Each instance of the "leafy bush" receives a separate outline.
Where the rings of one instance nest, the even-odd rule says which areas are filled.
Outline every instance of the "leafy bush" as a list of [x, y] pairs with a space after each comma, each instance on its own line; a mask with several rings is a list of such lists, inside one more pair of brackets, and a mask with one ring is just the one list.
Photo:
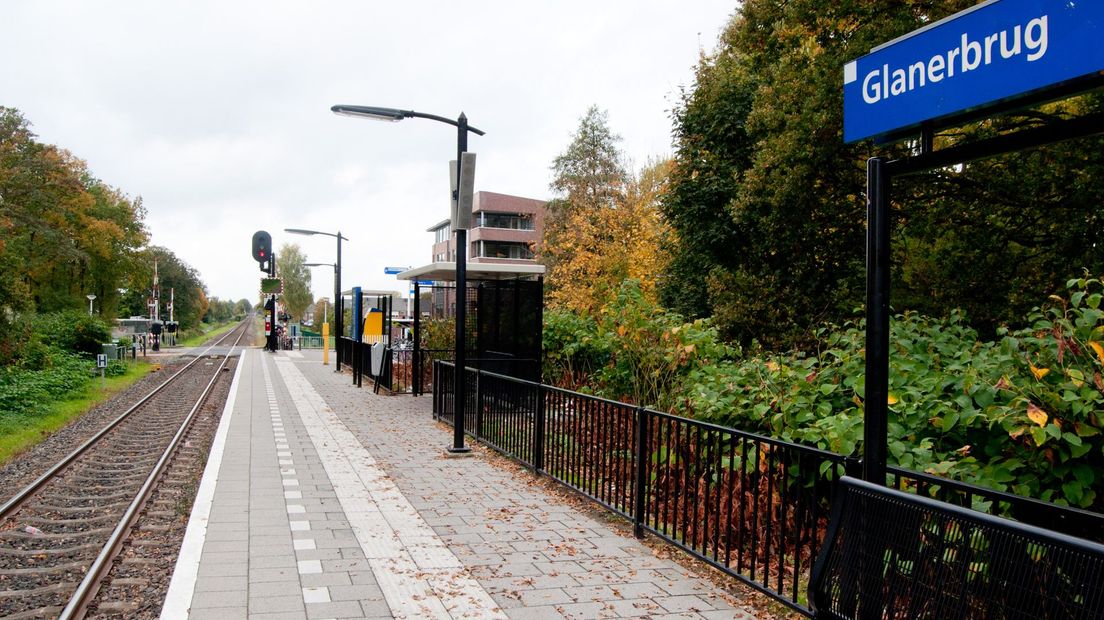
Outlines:
[[686, 324], [682, 315], [665, 311], [644, 296], [637, 280], [625, 280], [613, 298], [602, 309], [598, 325], [598, 337], [606, 342], [602, 345], [609, 353], [609, 362], [595, 373], [601, 394], [610, 398], [622, 398], [641, 405], [670, 410], [685, 378], [698, 369], [717, 363], [734, 354], [735, 350], [721, 343], [716, 330], [703, 318]]
[[421, 338], [423, 342], [423, 348], [433, 350], [453, 350], [455, 347], [455, 320], [452, 318], [423, 321], [421, 328]]
[[[888, 440], [889, 461], [896, 465], [1058, 503], [1104, 511], [1104, 311], [1101, 307], [1104, 285], [1098, 278], [1069, 280], [1070, 296], [1052, 298], [1028, 317], [1028, 327], [1017, 330], [1001, 329], [996, 341], [982, 341], [958, 311], [941, 320], [907, 312], [892, 320]], [[628, 281], [597, 318], [546, 313], [545, 340], [546, 377], [589, 377], [589, 387], [601, 396], [657, 406], [665, 410], [850, 455], [861, 453], [865, 386], [865, 329], [862, 321], [817, 330], [814, 353], [745, 355], [721, 343], [715, 329], [705, 322], [683, 323], [681, 317], [646, 303]]]
[[674, 397], [683, 389], [681, 384], [692, 371], [736, 354], [736, 350], [720, 342], [717, 332], [704, 319], [686, 323], [681, 315], [665, 311], [647, 298], [637, 280], [629, 279], [623, 282], [612, 299], [605, 303], [597, 319], [564, 311], [548, 311], [545, 315], [544, 338], [544, 373], [546, 378], [557, 385], [575, 388], [581, 386], [601, 396], [654, 407], [669, 408], [674, 404]]
[[33, 416], [41, 413], [49, 403], [56, 401], [60, 397], [78, 391], [90, 382], [93, 363], [75, 354], [60, 352], [55, 349], [48, 352], [44, 368], [38, 369], [30, 369], [15, 365], [6, 366], [0, 373], [0, 419], [9, 418], [13, 416]]
[[[909, 313], [892, 321], [888, 448], [891, 463], [1040, 499], [1100, 510], [1104, 508], [1104, 440], [1104, 379], [1104, 327], [1099, 280], [1070, 280], [1075, 290], [1068, 300], [1052, 297], [1053, 303], [1030, 316], [1031, 327], [1005, 334], [999, 342], [982, 342], [958, 312], [941, 321]], [[698, 369], [688, 378], [682, 404], [695, 417], [809, 444], [843, 454], [856, 454], [861, 450], [865, 362], [863, 323], [820, 332], [822, 348], [814, 357], [796, 353], [743, 360]]]
[[33, 323], [34, 337], [49, 346], [55, 347], [61, 350], [89, 354], [96, 354], [101, 352], [102, 343], [111, 342], [111, 329], [103, 320], [78, 311], [65, 311], [35, 316]]
[[565, 310], [546, 309], [544, 313], [542, 370], [545, 382], [565, 387], [574, 388], [585, 386], [595, 371], [607, 363], [609, 358], [608, 341], [598, 337], [598, 323], [589, 317]]

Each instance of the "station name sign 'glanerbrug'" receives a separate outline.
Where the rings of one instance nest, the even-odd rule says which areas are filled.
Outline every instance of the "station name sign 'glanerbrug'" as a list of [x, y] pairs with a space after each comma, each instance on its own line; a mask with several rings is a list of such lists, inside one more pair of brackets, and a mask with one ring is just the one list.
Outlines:
[[1030, 94], [1065, 83], [1099, 74], [1104, 68], [1104, 0], [990, 0], [890, 42], [844, 66], [844, 138], [846, 143], [877, 136], [897, 135], [928, 120], [944, 119]]

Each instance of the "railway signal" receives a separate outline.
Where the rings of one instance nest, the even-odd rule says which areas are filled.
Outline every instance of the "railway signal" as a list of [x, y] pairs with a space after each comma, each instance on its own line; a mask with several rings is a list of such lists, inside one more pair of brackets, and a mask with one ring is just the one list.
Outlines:
[[252, 238], [252, 256], [260, 265], [261, 270], [265, 272], [270, 272], [270, 263], [272, 259], [272, 242], [270, 234], [264, 230], [260, 230], [255, 232]]

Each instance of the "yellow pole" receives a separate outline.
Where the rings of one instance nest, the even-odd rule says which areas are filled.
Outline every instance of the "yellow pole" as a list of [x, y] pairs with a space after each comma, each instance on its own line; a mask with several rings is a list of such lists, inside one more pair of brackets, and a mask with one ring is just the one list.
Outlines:
[[329, 360], [329, 350], [328, 346], [329, 336], [329, 322], [324, 322], [322, 327], [323, 347], [323, 364], [328, 366]]

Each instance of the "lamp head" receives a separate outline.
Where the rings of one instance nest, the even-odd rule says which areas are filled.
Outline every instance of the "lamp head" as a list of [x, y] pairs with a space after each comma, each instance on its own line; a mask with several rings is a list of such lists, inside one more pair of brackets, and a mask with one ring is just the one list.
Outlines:
[[382, 121], [397, 122], [412, 115], [407, 111], [390, 108], [367, 106], [345, 105], [335, 105], [331, 107], [331, 111], [339, 115]]

